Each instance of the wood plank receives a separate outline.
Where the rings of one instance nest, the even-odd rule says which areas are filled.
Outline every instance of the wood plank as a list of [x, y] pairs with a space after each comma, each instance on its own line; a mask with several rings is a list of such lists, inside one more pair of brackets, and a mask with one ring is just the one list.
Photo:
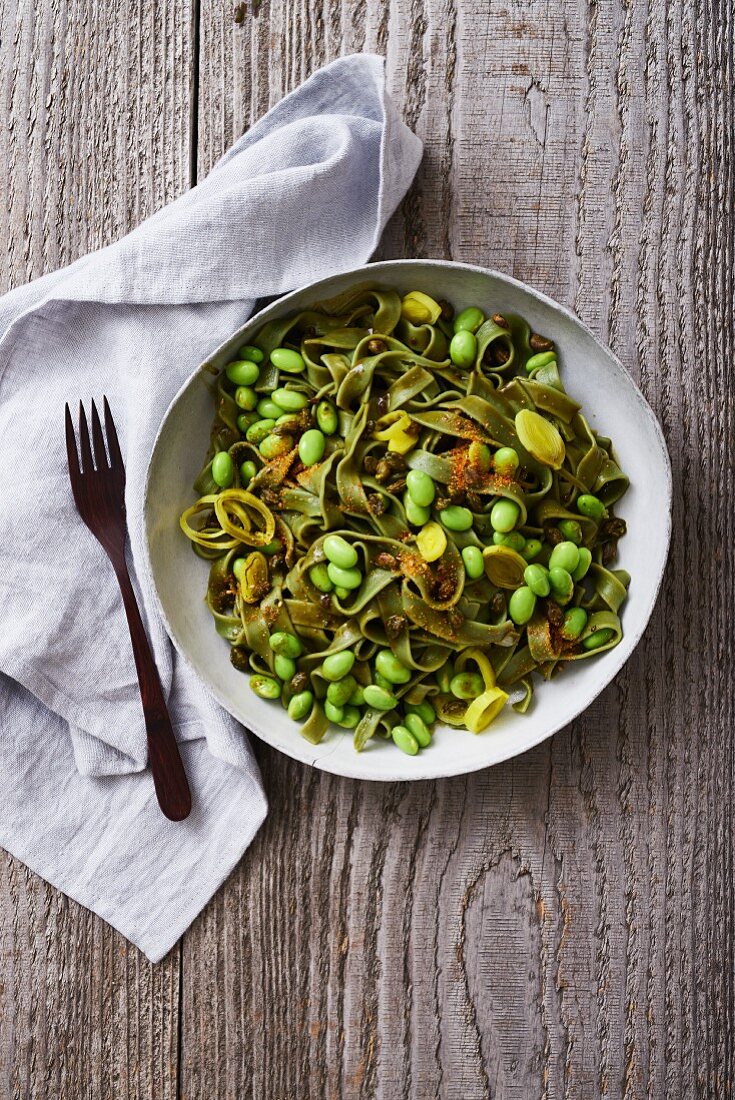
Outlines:
[[517, 0], [502, 6], [450, 0], [264, 5], [236, 26], [227, 7], [203, 0], [198, 161], [204, 171], [249, 123], [323, 61], [357, 49], [385, 49], [393, 95], [426, 143], [426, 159], [413, 189], [385, 236], [383, 255], [441, 255], [495, 266], [533, 283], [575, 309], [613, 347], [640, 383], [664, 425], [674, 463], [676, 502], [672, 556], [661, 600], [645, 639], [619, 679], [574, 726], [517, 760], [479, 775], [433, 784], [363, 786], [316, 774], [263, 749], [264, 773], [272, 808], [266, 826], [232, 878], [185, 939], [182, 1092], [188, 1097], [547, 1097], [728, 1096], [733, 1083], [733, 929], [732, 566], [730, 449], [732, 378], [732, 13], [722, 0], [628, 0], [623, 6]]
[[[0, 7], [0, 98], [4, 106], [4, 124], [0, 132], [0, 191], [5, 197], [0, 210], [0, 285], [5, 289], [42, 274], [116, 238], [190, 184], [190, 96], [192, 9], [188, 4], [108, 1], [95, 6], [80, 2], [38, 4], [10, 1]], [[177, 1095], [179, 952], [155, 968], [110, 927], [42, 882], [21, 864], [3, 853], [0, 859], [0, 1097], [170, 1098]]]

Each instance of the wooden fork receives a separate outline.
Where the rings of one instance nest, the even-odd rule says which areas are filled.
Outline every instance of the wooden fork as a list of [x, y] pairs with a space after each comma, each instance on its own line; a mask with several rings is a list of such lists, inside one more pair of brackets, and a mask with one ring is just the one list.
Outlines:
[[116, 431], [108, 402], [103, 398], [105, 429], [104, 433], [94, 401], [91, 414], [93, 452], [84, 408], [80, 401], [79, 426], [80, 463], [69, 405], [65, 410], [67, 456], [72, 490], [77, 509], [84, 522], [102, 546], [111, 562], [120, 587], [129, 626], [147, 733], [149, 760], [159, 805], [167, 818], [176, 822], [187, 817], [191, 809], [191, 794], [165, 702], [158, 674], [139, 611], [125, 560], [126, 516], [124, 496], [125, 488], [125, 471]]

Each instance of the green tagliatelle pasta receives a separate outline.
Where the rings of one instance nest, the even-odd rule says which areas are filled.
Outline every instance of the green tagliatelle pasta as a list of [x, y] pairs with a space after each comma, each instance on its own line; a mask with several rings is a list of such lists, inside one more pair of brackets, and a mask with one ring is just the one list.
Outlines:
[[611, 510], [629, 485], [612, 452], [611, 442], [592, 431], [577, 402], [563, 388], [555, 346], [518, 316], [489, 315], [476, 305], [454, 316], [451, 306], [416, 290], [402, 298], [393, 288], [365, 286], [312, 309], [266, 323], [218, 377], [210, 453], [195, 486], [200, 498], [182, 515], [181, 526], [198, 554], [212, 561], [206, 599], [218, 632], [230, 645], [233, 665], [251, 673], [251, 687], [264, 698], [279, 699], [311, 742], [322, 740], [331, 722], [352, 730], [358, 751], [377, 735], [412, 754], [429, 745], [434, 720], [481, 732], [509, 702], [521, 713], [532, 703], [534, 672], [547, 679], [564, 665], [615, 647], [622, 635], [619, 612], [631, 578], [612, 566], [625, 525]]

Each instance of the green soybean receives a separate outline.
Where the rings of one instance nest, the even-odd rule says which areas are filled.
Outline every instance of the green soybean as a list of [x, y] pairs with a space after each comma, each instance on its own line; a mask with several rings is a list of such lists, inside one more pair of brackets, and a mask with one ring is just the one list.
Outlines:
[[508, 447], [501, 447], [495, 454], [493, 458], [495, 469], [500, 476], [508, 476], [513, 474], [519, 465], [519, 457], [515, 449]]
[[336, 705], [327, 700], [324, 704], [324, 712], [328, 720], [337, 723], [341, 722], [344, 715], [344, 708]]
[[471, 700], [476, 698], [483, 693], [484, 687], [484, 682], [482, 677], [479, 673], [467, 672], [456, 673], [450, 683], [450, 691], [456, 698], [466, 700]]
[[241, 347], [238, 353], [241, 360], [249, 360], [255, 363], [261, 363], [264, 359], [264, 352], [258, 347], [251, 345], [246, 345]]
[[330, 562], [327, 567], [329, 577], [337, 587], [351, 591], [360, 587], [363, 580], [363, 573], [357, 568], [344, 569]]
[[335, 597], [341, 601], [343, 601], [349, 597], [351, 593], [350, 589], [340, 586], [335, 586], [334, 591]]
[[474, 580], [478, 579], [484, 575], [484, 562], [480, 549], [474, 546], [467, 546], [462, 549], [461, 554], [464, 563], [466, 574], [470, 580]]
[[579, 551], [576, 545], [570, 541], [564, 541], [557, 544], [553, 549], [551, 553], [549, 564], [550, 570], [558, 566], [571, 574], [576, 569], [579, 562]]
[[220, 451], [214, 457], [212, 461], [211, 472], [212, 478], [219, 487], [226, 488], [231, 485], [234, 477], [234, 465], [231, 457], [227, 451]]
[[528, 586], [522, 586], [514, 590], [510, 598], [508, 608], [510, 617], [516, 625], [525, 625], [531, 618], [534, 612], [536, 603], [536, 596]]
[[255, 462], [251, 460], [244, 460], [240, 466], [240, 475], [242, 484], [246, 485], [250, 482], [257, 472], [257, 467]]
[[275, 425], [275, 420], [269, 418], [258, 420], [247, 429], [246, 436], [247, 441], [257, 445], [261, 443], [271, 432]]
[[292, 437], [288, 435], [269, 435], [259, 443], [259, 451], [267, 460], [271, 460], [291, 450], [293, 443]]
[[239, 386], [235, 392], [234, 398], [237, 406], [247, 411], [255, 410], [258, 400], [258, 396], [255, 390], [248, 386]]
[[598, 521], [606, 517], [607, 511], [602, 501], [597, 497], [591, 494], [582, 494], [577, 498], [576, 505], [577, 509], [581, 514]]
[[377, 672], [392, 684], [400, 684], [407, 683], [411, 678], [411, 670], [404, 665], [390, 650], [380, 650], [375, 659], [375, 665]]
[[536, 369], [548, 365], [556, 360], [556, 354], [553, 350], [539, 353], [529, 358], [526, 363], [526, 370], [529, 374]]
[[249, 411], [238, 415], [236, 423], [241, 433], [244, 435], [249, 427], [258, 420], [258, 416], [256, 412]]
[[559, 521], [558, 528], [565, 540], [572, 541], [577, 547], [581, 544], [583, 536], [582, 529], [579, 523], [575, 520], [567, 520]]
[[330, 593], [334, 589], [334, 584], [329, 576], [326, 563], [319, 563], [311, 568], [308, 575], [311, 582], [321, 593]]
[[292, 680], [296, 673], [297, 669], [296, 663], [292, 658], [279, 654], [274, 657], [274, 670], [279, 679], [285, 682]]
[[461, 330], [452, 337], [449, 348], [449, 353], [451, 360], [455, 366], [466, 369], [473, 365], [477, 354], [477, 340], [475, 336], [472, 332], [465, 330]]
[[574, 587], [574, 582], [569, 572], [565, 569], [559, 566], [552, 566], [549, 570], [549, 580], [553, 596], [557, 603], [563, 604], [569, 601], [573, 595]]
[[277, 631], [270, 635], [269, 641], [269, 645], [272, 651], [276, 654], [286, 656], [292, 659], [298, 658], [303, 652], [303, 646], [299, 638], [289, 632], [281, 631]]
[[389, 692], [392, 693], [394, 687], [393, 683], [376, 670], [374, 678], [375, 684]]
[[283, 411], [278, 404], [274, 403], [270, 398], [266, 397], [259, 400], [257, 404], [257, 410], [261, 418], [269, 418], [275, 421], [281, 416]]
[[454, 673], [453, 663], [447, 660], [443, 666], [435, 673], [437, 684], [441, 693], [446, 694], [450, 692], [450, 683]]
[[526, 544], [526, 540], [519, 532], [513, 531], [505, 533], [496, 530], [493, 534], [493, 543], [496, 545], [501, 545], [509, 547], [517, 552], [522, 553]]
[[333, 405], [328, 400], [321, 400], [316, 408], [316, 419], [319, 429], [327, 436], [333, 435], [337, 431], [338, 425], [338, 415]]
[[259, 376], [259, 368], [254, 362], [242, 360], [234, 362], [228, 365], [225, 370], [226, 376], [232, 383], [238, 386], [251, 386], [256, 382]]
[[289, 702], [288, 707], [288, 713], [290, 718], [295, 721], [299, 721], [306, 717], [311, 711], [313, 704], [313, 696], [312, 692], [307, 690], [294, 695]]
[[308, 397], [303, 393], [285, 388], [277, 388], [271, 395], [271, 401], [285, 412], [297, 412], [307, 406], [308, 402]]
[[590, 567], [592, 560], [592, 555], [590, 550], [585, 547], [579, 547], [579, 561], [576, 569], [573, 571], [572, 576], [575, 583], [581, 581], [587, 573]]
[[327, 689], [326, 697], [329, 702], [336, 706], [342, 707], [350, 701], [351, 697], [357, 686], [357, 681], [350, 673], [340, 680], [330, 683]]
[[397, 725], [391, 729], [391, 736], [395, 744], [400, 750], [409, 755], [416, 755], [419, 750], [419, 745], [414, 735], [403, 725]]
[[520, 507], [513, 501], [504, 499], [500, 499], [494, 504], [490, 513], [490, 523], [494, 530], [503, 533], [510, 533], [516, 525], [520, 516]]
[[532, 561], [538, 556], [542, 549], [542, 541], [532, 538], [525, 541], [525, 545], [520, 550], [521, 555], [528, 561]]
[[337, 722], [341, 727], [349, 729], [354, 729], [358, 724], [361, 718], [360, 710], [354, 706], [348, 705], [343, 708], [342, 718]]
[[438, 515], [440, 520], [444, 527], [451, 531], [458, 532], [467, 531], [472, 527], [473, 517], [469, 509], [458, 505], [451, 505], [439, 511]]
[[243, 569], [247, 560], [243, 557], [239, 557], [234, 559], [232, 563], [232, 571], [236, 579], [239, 580]]
[[404, 719], [404, 725], [414, 737], [421, 748], [426, 748], [431, 742], [432, 738], [432, 734], [419, 714], [413, 713], [408, 713]]
[[321, 672], [324, 679], [333, 682], [340, 680], [349, 673], [350, 673], [355, 661], [355, 654], [349, 650], [343, 650], [325, 658], [321, 667]]
[[350, 705], [356, 706], [360, 707], [364, 705], [364, 687], [358, 683], [348, 701]]
[[527, 566], [524, 572], [524, 579], [527, 585], [536, 596], [545, 597], [549, 595], [550, 589], [550, 584], [548, 571], [541, 564], [532, 564]]
[[469, 463], [483, 471], [488, 471], [491, 465], [492, 459], [490, 448], [484, 443], [477, 441], [472, 441], [469, 446], [468, 454]]
[[384, 711], [390, 710], [396, 707], [398, 701], [395, 695], [391, 692], [372, 683], [363, 689], [365, 704], [372, 708]]
[[478, 330], [483, 323], [485, 319], [484, 315], [480, 309], [476, 307], [467, 307], [456, 316], [453, 323], [453, 329], [455, 334], [462, 331], [467, 331], [474, 333]]
[[264, 699], [273, 700], [280, 698], [281, 692], [281, 684], [274, 678], [259, 674], [251, 676], [250, 681], [250, 685], [253, 691], [260, 697]]
[[585, 650], [595, 650], [608, 643], [614, 635], [614, 631], [609, 628], [600, 628], [582, 640], [582, 645]]
[[271, 556], [279, 552], [282, 548], [282, 543], [280, 539], [275, 538], [270, 542], [259, 548], [261, 553], [265, 554], [267, 556]]
[[436, 492], [435, 485], [431, 477], [427, 474], [421, 471], [411, 469], [406, 476], [406, 484], [407, 490], [414, 504], [423, 508], [427, 508], [433, 503]]
[[582, 607], [575, 607], [569, 609], [565, 612], [562, 633], [564, 637], [571, 640], [575, 640], [580, 637], [587, 624], [588, 618], [587, 612]]
[[324, 454], [326, 443], [325, 435], [318, 429], [309, 429], [301, 436], [298, 449], [301, 462], [306, 466], [310, 466], [320, 462]]
[[270, 359], [273, 365], [281, 371], [288, 373], [300, 373], [304, 370], [306, 365], [304, 360], [298, 352], [282, 347], [273, 350], [270, 355]]
[[325, 555], [330, 562], [343, 569], [349, 569], [355, 566], [358, 560], [358, 554], [356, 549], [341, 536], [337, 535], [328, 535], [324, 540], [323, 547]]
[[429, 507], [421, 507], [415, 503], [407, 490], [403, 498], [403, 502], [407, 520], [413, 526], [423, 526], [430, 520], [431, 514]]
[[417, 714], [423, 720], [427, 727], [432, 725], [436, 719], [436, 713], [432, 705], [426, 699], [418, 704], [405, 704], [404, 709], [407, 714]]

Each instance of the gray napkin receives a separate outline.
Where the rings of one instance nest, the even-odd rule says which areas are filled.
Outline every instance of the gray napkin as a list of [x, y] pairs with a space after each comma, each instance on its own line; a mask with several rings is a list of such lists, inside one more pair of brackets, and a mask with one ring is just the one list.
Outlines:
[[[0, 531], [0, 843], [42, 877], [107, 920], [156, 961], [169, 950], [237, 862], [264, 819], [266, 804], [257, 767], [242, 728], [213, 700], [167, 641], [142, 562], [142, 485], [154, 437], [167, 406], [184, 380], [217, 345], [249, 317], [256, 297], [278, 294], [368, 261], [390, 216], [411, 182], [421, 156], [421, 142], [402, 124], [385, 95], [383, 59], [362, 55], [339, 60], [316, 74], [278, 105], [233, 146], [204, 181], [114, 245], [0, 298]], [[148, 629], [194, 796], [194, 809], [188, 821], [174, 825], [162, 816], [155, 801], [135, 670], [119, 591], [106, 557], [75, 512], [68, 482], [63, 435], [63, 404], [104, 394], [111, 403], [126, 462], [131, 560]]]

